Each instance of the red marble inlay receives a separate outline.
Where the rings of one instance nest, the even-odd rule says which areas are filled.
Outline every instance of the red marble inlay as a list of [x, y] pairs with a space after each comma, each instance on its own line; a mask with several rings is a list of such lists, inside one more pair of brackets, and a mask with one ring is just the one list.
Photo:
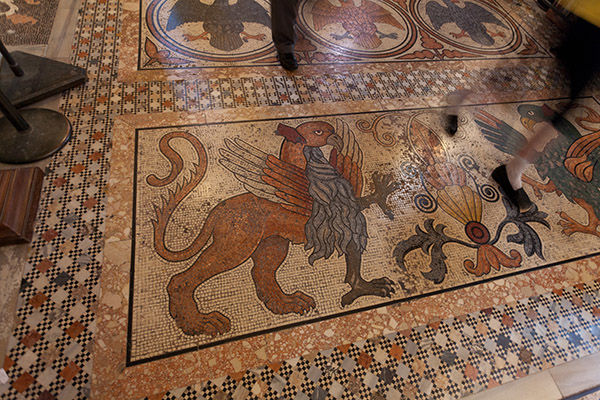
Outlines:
[[35, 308], [39, 308], [47, 299], [47, 297], [44, 293], [38, 292], [29, 300], [30, 305]]
[[46, 259], [45, 259], [36, 265], [36, 270], [37, 268], [40, 272], [45, 273], [49, 268], [53, 266], [53, 264], [50, 260]]
[[29, 373], [24, 373], [18, 378], [14, 381], [12, 386], [17, 392], [21, 393], [25, 391], [35, 380]]
[[47, 241], [51, 241], [58, 236], [58, 232], [53, 229], [50, 229], [48, 230], [42, 234], [42, 238]]
[[81, 369], [78, 365], [73, 362], [70, 362], [60, 373], [61, 376], [67, 381], [69, 381], [73, 379]]

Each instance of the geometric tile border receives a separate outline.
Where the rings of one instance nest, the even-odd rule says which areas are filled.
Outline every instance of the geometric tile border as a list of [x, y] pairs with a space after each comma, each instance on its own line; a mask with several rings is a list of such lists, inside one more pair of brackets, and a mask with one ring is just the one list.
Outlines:
[[168, 392], [161, 398], [165, 400], [188, 399], [326, 399], [455, 399], [490, 388], [593, 353], [600, 351], [600, 278], [598, 280], [470, 314], [441, 321], [409, 330], [386, 335], [247, 371], [239, 374]]
[[[474, 87], [480, 92], [501, 95], [505, 93], [560, 90], [564, 93], [564, 80], [550, 63], [536, 65], [515, 65], [490, 67], [475, 71], [453, 70], [432, 70], [418, 67], [407, 71], [335, 74], [302, 75], [263, 77], [223, 78], [162, 82], [142, 82], [122, 84], [113, 93], [111, 100], [111, 111], [120, 115], [132, 113], [191, 112], [212, 109], [231, 109], [247, 107], [279, 106], [320, 102], [329, 103], [336, 102], [370, 100], [439, 98], [455, 88]], [[518, 95], [522, 100], [527, 96]]]

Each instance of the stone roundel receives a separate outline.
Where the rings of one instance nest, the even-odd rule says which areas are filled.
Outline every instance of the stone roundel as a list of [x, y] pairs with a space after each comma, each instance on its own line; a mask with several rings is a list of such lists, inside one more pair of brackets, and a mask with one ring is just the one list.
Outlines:
[[416, 30], [413, 20], [403, 8], [396, 2], [392, 0], [301, 0], [299, 5], [298, 16], [299, 27], [306, 37], [339, 54], [350, 56], [376, 58], [388, 57], [403, 53], [416, 42]]
[[[188, 58], [207, 61], [228, 62], [237, 62], [256, 59], [274, 53], [274, 47], [271, 37], [270, 18], [263, 18], [263, 23], [254, 22], [260, 18], [249, 15], [243, 20], [238, 21], [231, 18], [224, 19], [222, 24], [216, 26], [205, 17], [179, 24], [174, 28], [168, 24], [174, 8], [180, 0], [153, 0], [148, 6], [146, 14], [146, 21], [151, 34], [161, 46]], [[270, 13], [270, 2], [266, 0], [254, 0], [254, 8], [260, 13]], [[203, 0], [197, 0], [198, 4], [210, 7], [216, 3]], [[227, 2], [233, 6], [236, 2]]]
[[522, 35], [514, 21], [497, 4], [484, 0], [471, 1], [467, 0], [410, 0], [411, 13], [423, 29], [432, 36], [461, 50], [483, 55], [499, 55], [508, 53], [517, 49], [522, 44]]

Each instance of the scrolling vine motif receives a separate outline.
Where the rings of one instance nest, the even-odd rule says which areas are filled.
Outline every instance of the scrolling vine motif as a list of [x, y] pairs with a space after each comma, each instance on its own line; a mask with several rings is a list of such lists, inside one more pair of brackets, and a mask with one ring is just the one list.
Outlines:
[[377, 143], [384, 147], [388, 147], [389, 148], [395, 146], [398, 142], [398, 134], [397, 129], [400, 129], [400, 118], [392, 113], [387, 113], [377, 117], [377, 118], [372, 121], [366, 119], [362, 119], [356, 122], [356, 126], [359, 131], [372, 134]]

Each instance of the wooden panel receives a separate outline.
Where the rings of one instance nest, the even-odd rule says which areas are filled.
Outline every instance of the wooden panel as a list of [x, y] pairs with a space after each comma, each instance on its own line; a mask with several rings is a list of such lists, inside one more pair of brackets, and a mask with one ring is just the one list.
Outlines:
[[5, 170], [0, 170], [0, 245], [29, 242], [33, 233], [33, 227], [38, 207], [43, 180], [43, 172], [38, 167], [32, 168], [25, 168]]

